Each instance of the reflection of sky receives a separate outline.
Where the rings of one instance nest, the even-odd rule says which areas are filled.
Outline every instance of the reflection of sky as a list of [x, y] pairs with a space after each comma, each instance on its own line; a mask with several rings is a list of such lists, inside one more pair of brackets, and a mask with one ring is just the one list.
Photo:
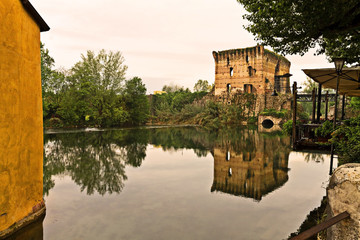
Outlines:
[[50, 195], [46, 196], [47, 214], [44, 224], [44, 239], [283, 239], [298, 228], [308, 213], [315, 207], [319, 206], [320, 201], [325, 194], [325, 188], [328, 177], [329, 156], [325, 155], [324, 162], [317, 163], [313, 161], [306, 162], [302, 153], [291, 152], [289, 160], [289, 179], [284, 186], [265, 196], [260, 203], [251, 199], [220, 193], [211, 193], [210, 189], [213, 181], [214, 160], [211, 154], [201, 158], [196, 157], [193, 150], [186, 150], [165, 152], [161, 149], [148, 145], [146, 158], [138, 169], [127, 165], [126, 170], [127, 179], [123, 191], [119, 194], [106, 194], [102, 197], [96, 193], [89, 196], [73, 183], [69, 177], [54, 177], [56, 183], [54, 188], [50, 190]]
[[[176, 0], [135, 0], [50, 0], [33, 0], [32, 3], [52, 29], [48, 32], [42, 33], [41, 37], [56, 62], [56, 67], [63, 66], [68, 69], [80, 60], [80, 55], [89, 50], [97, 51], [102, 49], [122, 51], [129, 67], [127, 77], [138, 76], [142, 78], [149, 92], [161, 89], [164, 84], [178, 84], [192, 89], [197, 79], [206, 79], [214, 83], [214, 61], [212, 55], [212, 51], [249, 47], [256, 45], [255, 38], [242, 27], [247, 24], [241, 17], [245, 12], [241, 5], [235, 0], [194, 0], [190, 1]], [[313, 51], [303, 57], [297, 56], [287, 56], [292, 63], [291, 71], [294, 75], [291, 79], [301, 82], [307, 79], [300, 69], [333, 66], [327, 62], [323, 56], [314, 57]]]

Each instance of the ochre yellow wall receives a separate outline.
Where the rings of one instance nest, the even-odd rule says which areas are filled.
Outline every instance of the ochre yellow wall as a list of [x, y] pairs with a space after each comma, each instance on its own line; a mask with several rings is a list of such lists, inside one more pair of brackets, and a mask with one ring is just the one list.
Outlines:
[[42, 182], [43, 144], [42, 121], [41, 81], [40, 58], [40, 29], [23, 7], [19, 0], [0, 0], [0, 7], [0, 130], [0, 233], [14, 223], [22, 219], [33, 212], [33, 207], [42, 201], [43, 184]]

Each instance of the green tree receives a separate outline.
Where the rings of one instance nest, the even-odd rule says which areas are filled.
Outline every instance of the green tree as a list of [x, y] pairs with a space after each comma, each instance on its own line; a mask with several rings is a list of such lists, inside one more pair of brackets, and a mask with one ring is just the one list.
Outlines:
[[194, 91], [197, 92], [198, 92], [202, 91], [207, 92], [211, 91], [212, 86], [209, 84], [207, 80], [202, 80], [200, 79], [195, 83], [194, 87]]
[[87, 51], [86, 55], [81, 55], [81, 59], [71, 70], [71, 74], [68, 78], [69, 89], [66, 93], [66, 98], [64, 98], [58, 111], [59, 115], [63, 117], [68, 124], [85, 125], [99, 125], [104, 127], [120, 125], [127, 121], [129, 114], [125, 111], [125, 107], [121, 100], [120, 95], [123, 91], [122, 83], [125, 79], [125, 75], [127, 67], [124, 63], [125, 59], [120, 52], [108, 52], [101, 50], [97, 55], [92, 51]]
[[128, 123], [132, 125], [140, 125], [146, 123], [149, 117], [150, 108], [148, 99], [146, 95], [146, 86], [142, 83], [142, 79], [138, 77], [135, 77], [127, 81], [126, 80], [124, 95], [126, 106], [128, 110], [130, 117]]
[[41, 72], [42, 88], [43, 92], [48, 90], [49, 81], [51, 80], [53, 72], [52, 68], [54, 67], [55, 61], [50, 55], [49, 52], [49, 50], [45, 48], [45, 43], [44, 45], [41, 41], [40, 45], [41, 61]]
[[183, 86], [176, 85], [172, 85], [173, 84], [169, 85], [164, 85], [162, 89], [162, 91], [166, 91], [167, 93], [171, 93], [181, 91], [186, 91]]
[[60, 103], [64, 88], [66, 84], [65, 78], [68, 73], [64, 70], [53, 70], [54, 65], [56, 61], [49, 55], [49, 50], [45, 48], [45, 44], [41, 43], [41, 69], [42, 89], [43, 111], [43, 115], [44, 119], [50, 118], [55, 116]]
[[360, 56], [360, 2], [357, 0], [350, 0], [345, 2], [341, 0], [324, 0], [320, 1], [304, 0], [300, 1], [292, 0], [280, 0], [276, 1], [268, 0], [237, 0], [250, 13], [242, 16], [251, 23], [244, 28], [254, 34], [257, 40], [261, 41], [265, 45], [270, 45], [274, 50], [283, 54], [303, 54], [317, 45], [320, 47], [317, 53], [325, 53], [330, 57], [341, 56], [347, 58], [347, 62], [351, 64], [359, 64]]
[[312, 93], [312, 92], [314, 88], [318, 88], [318, 84], [314, 81], [311, 78], [307, 77], [305, 83], [304, 81], [304, 86], [305, 86], [303, 90], [304, 93]]

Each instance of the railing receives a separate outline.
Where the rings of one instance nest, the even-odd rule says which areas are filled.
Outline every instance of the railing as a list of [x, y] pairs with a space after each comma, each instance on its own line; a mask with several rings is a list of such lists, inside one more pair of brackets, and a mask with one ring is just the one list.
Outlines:
[[[300, 102], [311, 102], [313, 101], [312, 96], [312, 94], [306, 94], [298, 93], [297, 96], [297, 101]], [[328, 98], [329, 100], [327, 101], [334, 102], [335, 100], [335, 94], [328, 94]], [[325, 101], [326, 94], [322, 94], [321, 97], [322, 95], [322, 102], [326, 102]], [[316, 93], [315, 98], [318, 98], [318, 96]]]
[[346, 211], [342, 213], [313, 227], [299, 234], [299, 235], [292, 238], [289, 240], [303, 240], [307, 239], [324, 230], [341, 221], [349, 217], [351, 215]]

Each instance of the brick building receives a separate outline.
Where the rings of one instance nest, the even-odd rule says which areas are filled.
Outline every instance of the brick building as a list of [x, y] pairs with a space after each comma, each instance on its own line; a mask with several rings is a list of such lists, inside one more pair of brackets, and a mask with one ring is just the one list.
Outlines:
[[289, 72], [291, 63], [286, 58], [268, 50], [259, 45], [254, 47], [213, 52], [213, 56], [215, 61], [215, 95], [221, 95], [225, 93], [233, 94], [231, 93], [242, 92], [253, 93], [257, 95], [264, 95], [271, 92], [275, 89], [279, 93], [290, 93]]

